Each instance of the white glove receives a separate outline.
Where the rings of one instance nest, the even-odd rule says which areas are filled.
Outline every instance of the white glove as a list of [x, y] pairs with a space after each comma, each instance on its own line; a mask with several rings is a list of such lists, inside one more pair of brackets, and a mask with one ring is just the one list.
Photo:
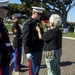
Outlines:
[[33, 57], [31, 53], [30, 53], [26, 54], [26, 55], [28, 59], [32, 59], [32, 57]]

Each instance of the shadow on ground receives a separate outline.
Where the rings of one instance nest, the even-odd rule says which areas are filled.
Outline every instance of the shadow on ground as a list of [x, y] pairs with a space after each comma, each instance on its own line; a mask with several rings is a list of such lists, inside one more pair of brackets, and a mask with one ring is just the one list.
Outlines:
[[24, 66], [24, 64], [21, 68], [20, 72], [24, 72], [29, 70], [29, 66]]
[[63, 66], [61, 67], [71, 65], [74, 63], [75, 63], [75, 62], [67, 61], [63, 62], [60, 62], [60, 66]]

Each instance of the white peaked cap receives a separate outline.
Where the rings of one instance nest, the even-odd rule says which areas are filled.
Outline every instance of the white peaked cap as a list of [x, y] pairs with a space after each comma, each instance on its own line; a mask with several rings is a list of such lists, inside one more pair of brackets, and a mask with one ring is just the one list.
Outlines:
[[38, 13], [44, 13], [42, 12], [46, 9], [42, 7], [32, 7], [34, 12], [35, 11]]
[[0, 0], [0, 7], [4, 7], [2, 6], [7, 7], [8, 5], [9, 0]]

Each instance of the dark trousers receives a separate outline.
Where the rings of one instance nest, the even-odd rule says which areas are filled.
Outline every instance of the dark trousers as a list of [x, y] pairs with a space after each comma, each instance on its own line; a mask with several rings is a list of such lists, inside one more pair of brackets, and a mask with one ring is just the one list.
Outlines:
[[31, 53], [33, 57], [31, 58], [33, 59], [29, 59], [29, 75], [38, 75], [40, 67], [42, 56], [42, 52], [37, 52], [39, 53], [36, 52], [32, 52], [34, 53]]
[[0, 68], [0, 75], [9, 75], [9, 66], [2, 68]]
[[17, 47], [19, 48], [14, 48], [15, 50], [15, 57], [14, 68], [15, 70], [19, 70], [21, 65], [21, 59], [22, 51], [22, 47]]

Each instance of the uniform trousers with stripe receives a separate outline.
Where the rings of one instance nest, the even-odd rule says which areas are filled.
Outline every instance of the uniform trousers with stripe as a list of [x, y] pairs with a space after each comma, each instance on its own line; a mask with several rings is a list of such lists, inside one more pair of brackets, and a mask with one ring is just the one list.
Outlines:
[[9, 66], [2, 68], [0, 68], [0, 75], [9, 75]]
[[32, 54], [32, 59], [27, 60], [29, 61], [29, 75], [38, 75], [39, 73], [40, 66], [42, 57], [42, 52], [37, 52], [39, 53], [35, 52], [30, 53]]
[[45, 60], [47, 68], [47, 75], [60, 75], [60, 60], [62, 53], [62, 49], [58, 49], [60, 50], [55, 50], [45, 51]]
[[19, 48], [14, 48], [15, 52], [15, 59], [14, 66], [14, 70], [19, 70], [21, 66], [21, 59], [22, 51], [22, 47], [17, 47]]

